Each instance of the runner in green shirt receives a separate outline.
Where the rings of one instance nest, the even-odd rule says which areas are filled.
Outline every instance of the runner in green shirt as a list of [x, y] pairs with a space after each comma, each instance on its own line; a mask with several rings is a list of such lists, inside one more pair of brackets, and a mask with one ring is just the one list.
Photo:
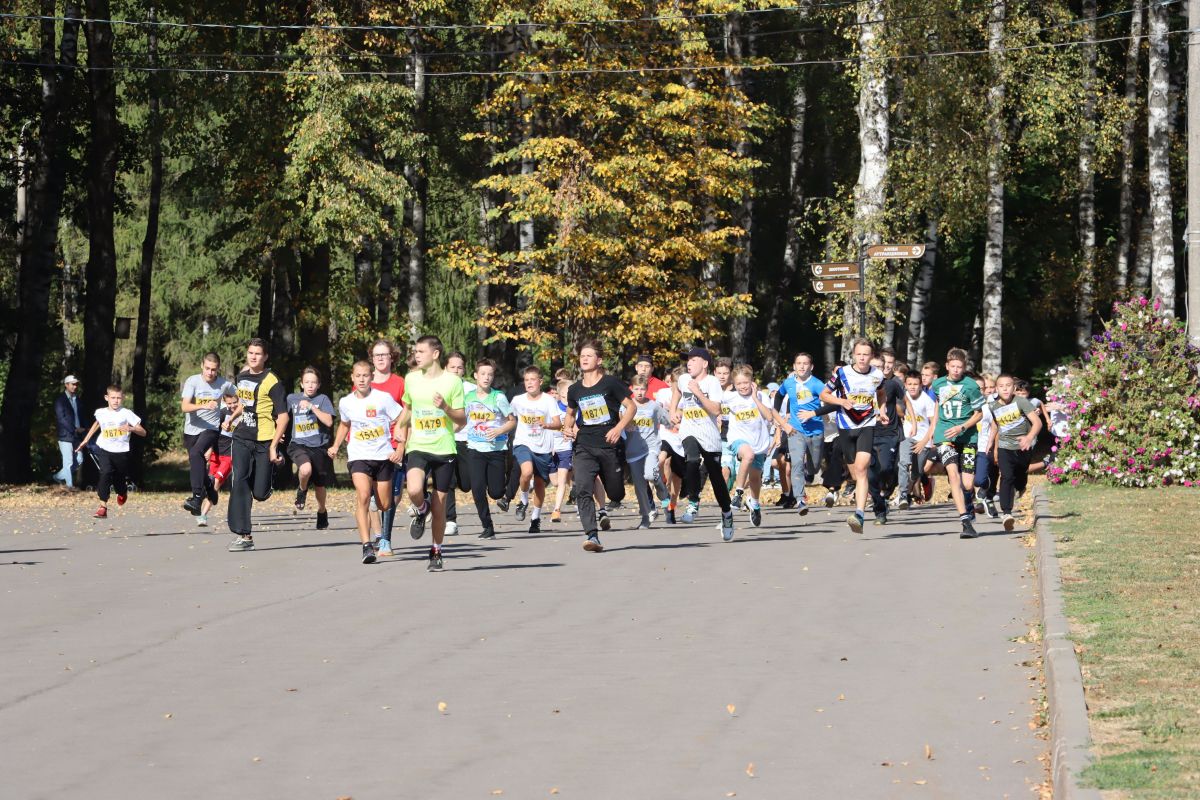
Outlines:
[[[427, 515], [433, 511], [432, 539], [428, 569], [440, 570], [443, 565], [441, 550], [446, 524], [446, 495], [454, 488], [457, 451], [454, 426], [466, 424], [462, 378], [444, 370], [441, 363], [443, 347], [437, 336], [423, 336], [417, 340], [413, 352], [416, 368], [406, 376], [402, 401], [404, 410], [398, 422], [400, 450], [408, 456], [406, 480], [409, 499], [416, 511], [410, 523], [410, 534], [414, 540], [423, 537]], [[433, 485], [432, 495], [426, 492], [426, 483], [431, 478]]]
[[985, 400], [977, 382], [965, 374], [967, 355], [961, 348], [952, 348], [947, 355], [946, 363], [947, 375], [939, 377], [930, 386], [938, 409], [936, 424], [932, 426], [929, 433], [936, 448], [936, 457], [945, 468], [953, 499], [962, 524], [961, 538], [975, 538], [979, 535], [974, 528], [974, 480], [977, 434], [976, 426], [982, 417], [982, 410]]

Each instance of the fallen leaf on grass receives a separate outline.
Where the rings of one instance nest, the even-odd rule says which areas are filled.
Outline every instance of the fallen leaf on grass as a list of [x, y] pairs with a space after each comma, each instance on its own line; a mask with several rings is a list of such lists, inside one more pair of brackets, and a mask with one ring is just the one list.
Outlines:
[[733, 704], [728, 704], [726, 707], [729, 714], [734, 715], [737, 707]]
[[444, 701], [440, 701], [437, 706], [440, 713], [445, 714], [447, 711], [447, 705]]
[[925, 758], [929, 760], [933, 760], [933, 752], [931, 747], [929, 744], [925, 744], [924, 750]]
[[913, 782], [917, 785], [924, 785], [928, 782], [927, 781], [923, 779], [919, 779], [921, 780], [916, 780]]
[[165, 713], [164, 715], [164, 719], [170, 719], [174, 716], [173, 715], [172, 713]]
[[755, 766], [753, 762], [752, 762], [747, 765], [745, 772], [751, 778], [757, 777], [755, 775]]

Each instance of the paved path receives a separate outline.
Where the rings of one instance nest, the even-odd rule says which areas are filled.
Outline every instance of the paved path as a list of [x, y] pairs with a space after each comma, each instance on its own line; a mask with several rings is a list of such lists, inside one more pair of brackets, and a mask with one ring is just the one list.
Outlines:
[[847, 798], [1024, 798], [1043, 778], [1038, 756], [1044, 748], [1029, 727], [1036, 690], [1033, 646], [1013, 642], [1036, 616], [1033, 585], [1019, 538], [988, 522], [979, 541], [959, 541], [953, 516], [945, 507], [900, 514], [893, 524], [855, 536], [844, 525], [845, 508], [808, 515], [770, 510], [759, 530], [740, 517], [736, 541], [722, 544], [711, 511], [698, 524], [633, 531], [629, 512], [618, 516], [601, 555], [584, 553], [575, 520], [531, 537], [505, 514], [498, 541], [481, 543], [473, 517], [449, 547], [444, 574], [426, 574], [423, 547], [400, 548], [392, 561], [363, 567], [349, 515], [334, 514], [333, 530], [319, 534], [275, 497], [260, 520], [257, 552], [228, 554], [224, 529], [198, 535], [187, 516], [139, 513], [132, 508], [104, 523], [89, 519], [90, 503], [39, 517], [0, 509], [3, 658], [0, 662], [0, 796], [30, 798], [487, 798]]

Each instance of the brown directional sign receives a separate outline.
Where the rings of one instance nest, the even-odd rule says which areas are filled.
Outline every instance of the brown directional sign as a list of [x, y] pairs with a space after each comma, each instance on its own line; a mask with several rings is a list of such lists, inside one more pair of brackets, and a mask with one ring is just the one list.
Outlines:
[[878, 260], [891, 259], [915, 259], [923, 256], [926, 248], [925, 244], [912, 244], [910, 245], [879, 245], [868, 247], [867, 252], [869, 258]]
[[816, 279], [812, 280], [812, 286], [815, 291], [819, 293], [837, 293], [856, 292], [860, 290], [861, 280], [857, 277], [845, 279]]
[[814, 276], [818, 278], [849, 277], [859, 277], [859, 265], [854, 262], [838, 262], [834, 263], [826, 263], [812, 264], [811, 268]]

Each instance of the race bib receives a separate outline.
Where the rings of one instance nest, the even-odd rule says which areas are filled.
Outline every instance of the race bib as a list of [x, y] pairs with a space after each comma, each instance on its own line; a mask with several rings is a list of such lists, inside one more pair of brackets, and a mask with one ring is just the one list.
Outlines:
[[591, 395], [580, 399], [579, 407], [584, 425], [596, 425], [608, 423], [612, 418], [603, 395]]
[[734, 413], [734, 418], [740, 422], [748, 422], [754, 420], [760, 416], [757, 409], [746, 409]]
[[545, 414], [522, 414], [518, 417], [521, 423], [529, 427], [532, 435], [541, 435], [545, 419]]
[[651, 417], [639, 417], [634, 420], [639, 429], [644, 429], [648, 431], [654, 428], [655, 419]]
[[873, 406], [874, 402], [875, 396], [871, 394], [861, 393], [852, 393], [847, 398], [854, 404], [856, 408], [868, 408]]
[[413, 420], [413, 426], [416, 431], [427, 434], [431, 433], [435, 433], [444, 427], [443, 423], [444, 413], [439, 409], [422, 409], [416, 411]]
[[1020, 426], [1024, 417], [1019, 408], [1016, 404], [1010, 404], [1000, 408], [993, 412], [997, 423], [1001, 431], [1007, 432]]
[[356, 440], [365, 442], [374, 440], [382, 437], [386, 435], [386, 430], [382, 427], [374, 427], [356, 430], [353, 435]]
[[295, 426], [295, 432], [298, 434], [315, 433], [318, 429], [318, 424], [314, 421], [312, 422], [297, 422]]
[[108, 428], [102, 430], [102, 436], [109, 439], [116, 438], [120, 438], [126, 435], [126, 433], [118, 428]]
[[806, 388], [797, 390], [797, 403], [805, 403], [811, 401], [813, 397], [812, 393]]
[[699, 421], [708, 418], [707, 412], [702, 408], [697, 406], [685, 409], [682, 414], [683, 418], [692, 421]]

